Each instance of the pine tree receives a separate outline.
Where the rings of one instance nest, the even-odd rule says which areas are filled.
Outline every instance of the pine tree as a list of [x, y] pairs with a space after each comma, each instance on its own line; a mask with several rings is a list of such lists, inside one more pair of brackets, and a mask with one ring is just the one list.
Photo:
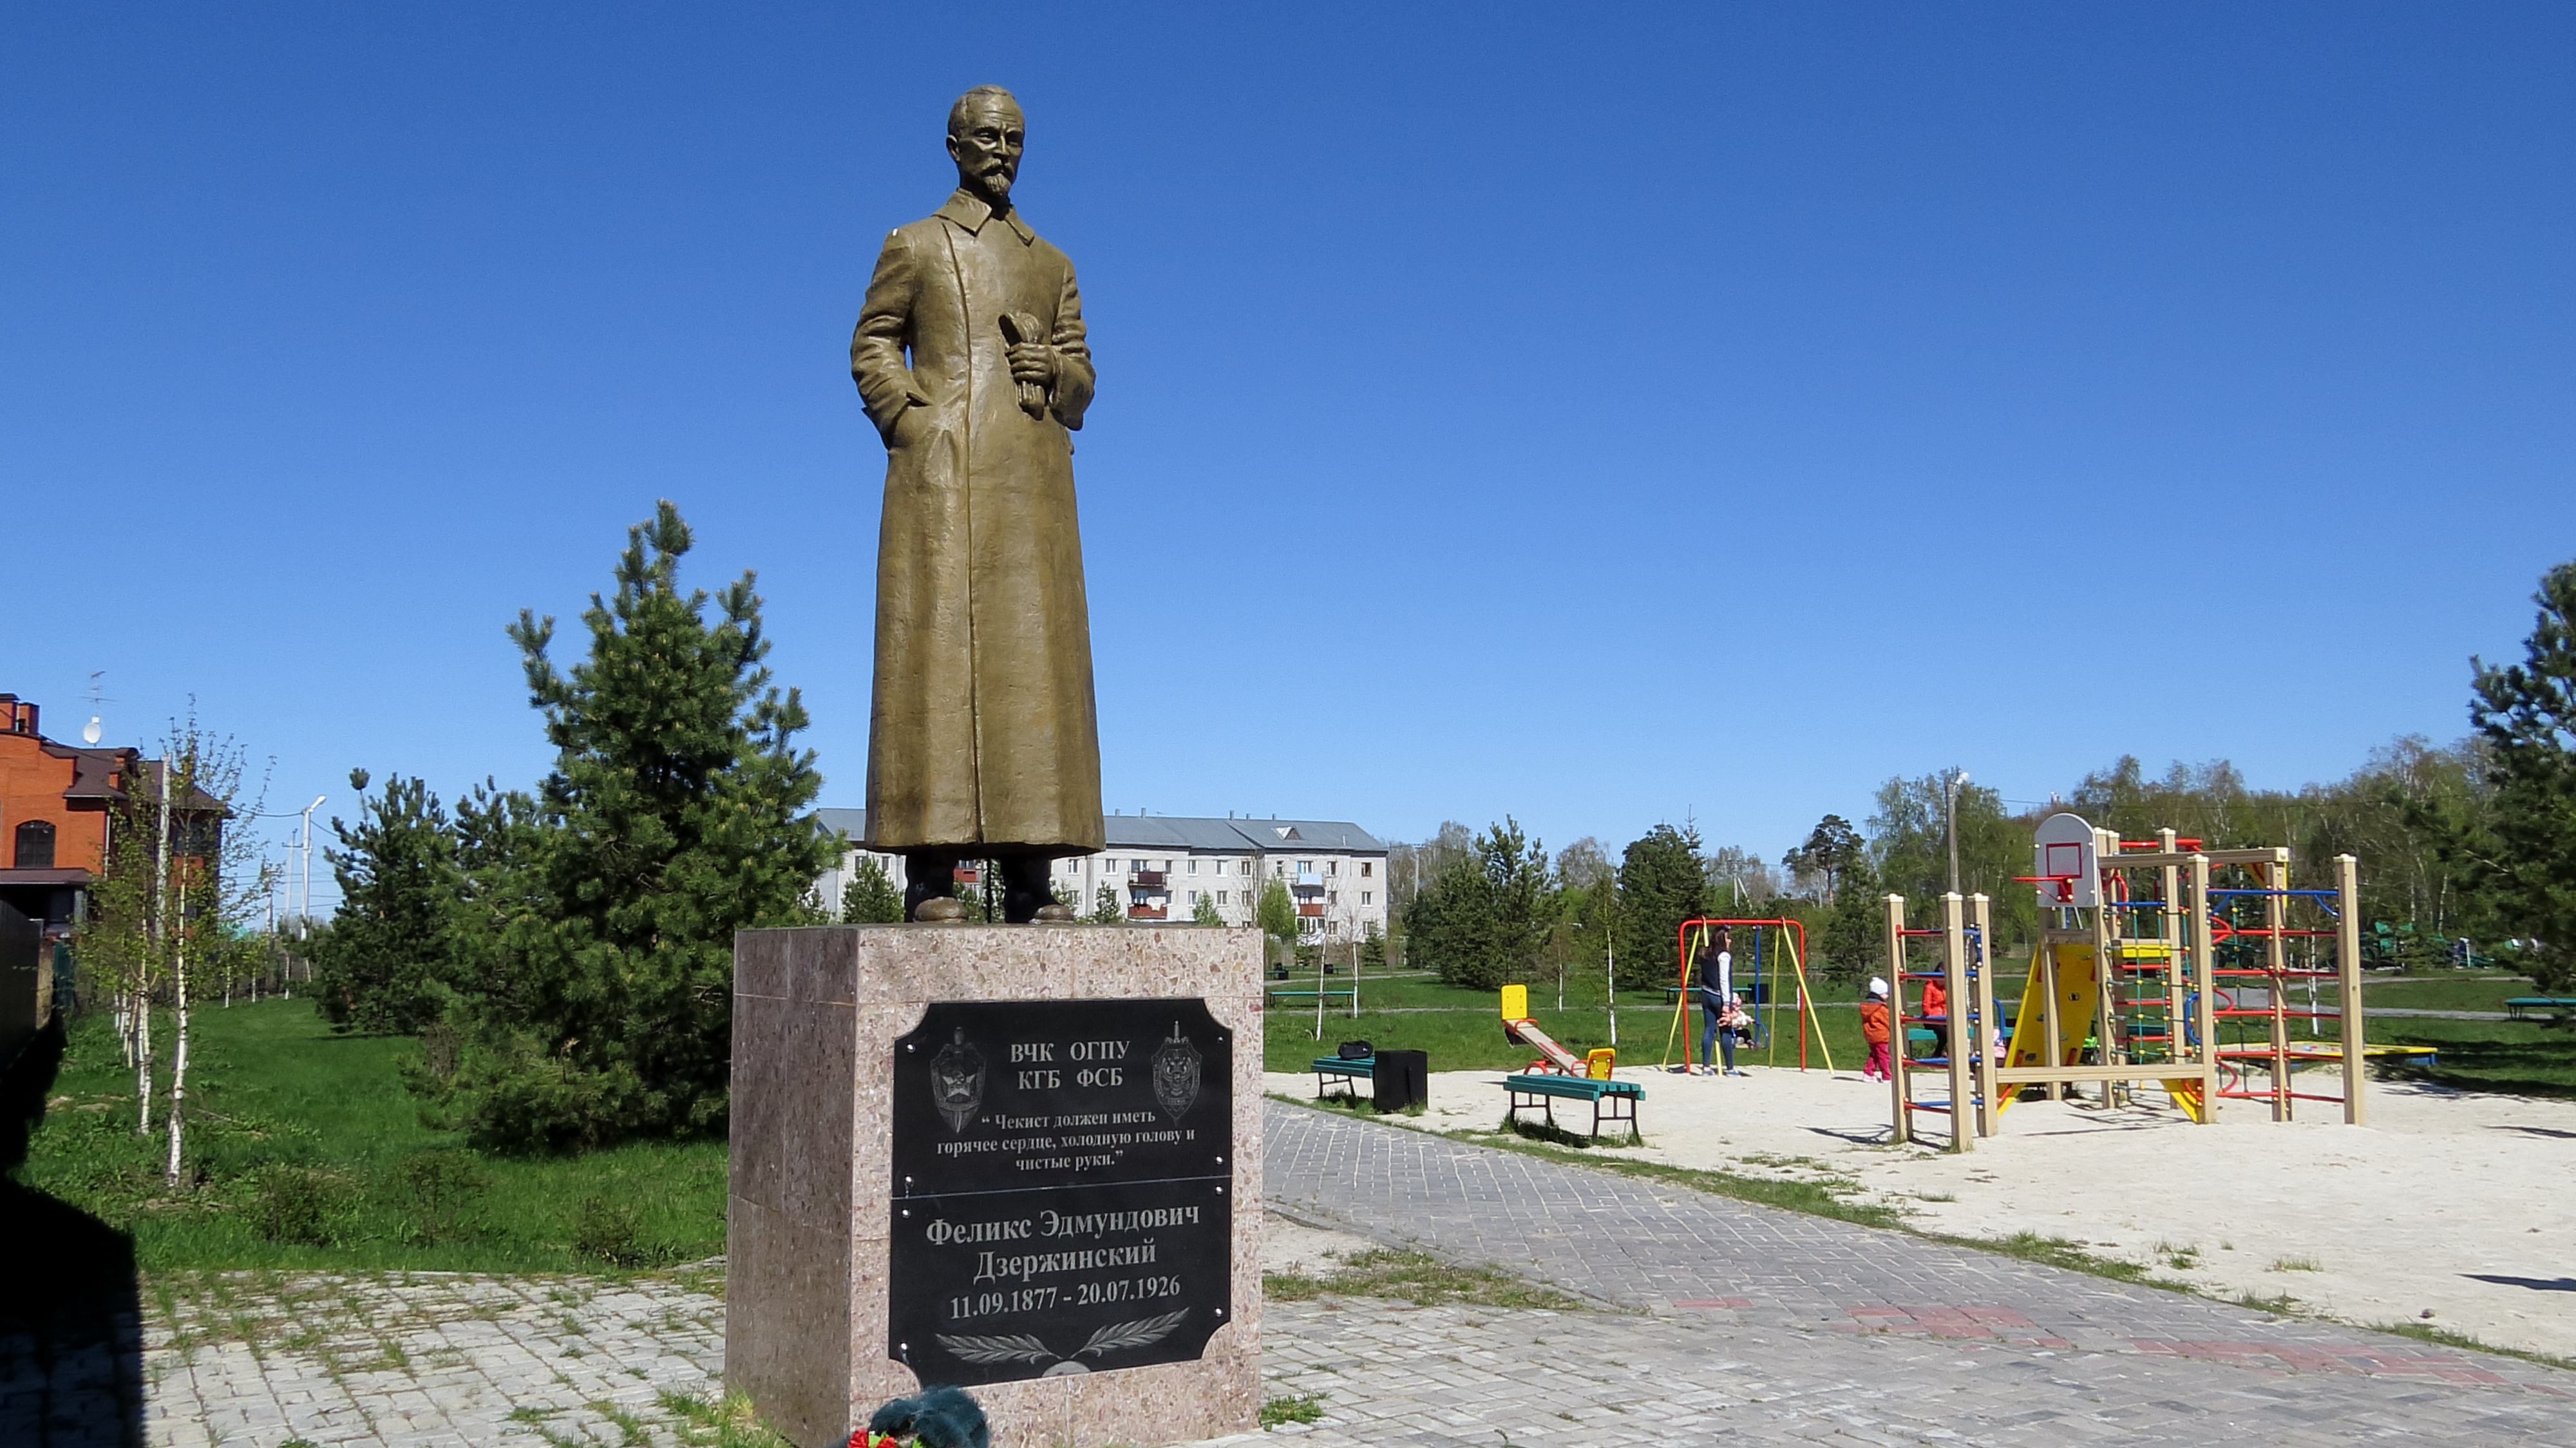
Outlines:
[[1865, 846], [1860, 834], [1842, 816], [1828, 813], [1820, 820], [1805, 844], [1785, 853], [1784, 862], [1797, 878], [1814, 882], [1823, 903], [1831, 904], [1836, 897], [1846, 868], [1852, 861], [1864, 859]]
[[892, 883], [888, 874], [874, 856], [862, 854], [850, 882], [844, 887], [841, 920], [843, 924], [900, 923], [903, 919], [903, 894]]
[[1885, 907], [1878, 877], [1864, 852], [1855, 852], [1836, 868], [1839, 882], [1814, 946], [1824, 971], [1846, 979], [1862, 979], [1884, 969], [1886, 963], [1885, 930]]
[[1442, 980], [1486, 990], [1529, 979], [1548, 933], [1553, 900], [1545, 851], [1509, 817], [1473, 840], [1472, 853], [1452, 856], [1406, 907], [1408, 949], [1418, 964], [1439, 970]]
[[1126, 918], [1120, 903], [1117, 890], [1105, 882], [1097, 887], [1092, 910], [1087, 918], [1089, 923], [1103, 925], [1119, 924]]
[[2481, 819], [2472, 824], [2455, 821], [2441, 853], [2501, 932], [2537, 942], [2527, 959], [2541, 988], [2552, 991], [2576, 978], [2576, 560], [2546, 573], [2535, 599], [2540, 609], [2522, 663], [2496, 667], [2476, 662], [2470, 718], [2486, 750], [2485, 781], [2489, 791]]
[[609, 599], [596, 595], [582, 619], [590, 634], [589, 658], [560, 673], [548, 657], [555, 622], [524, 612], [510, 632], [523, 651], [527, 683], [558, 757], [536, 800], [538, 827], [527, 862], [495, 873], [520, 892], [501, 943], [507, 982], [473, 997], [476, 1029], [448, 1091], [462, 1121], [484, 1142], [510, 1148], [574, 1149], [634, 1135], [712, 1131], [726, 1116], [733, 932], [804, 919], [809, 885], [831, 863], [833, 843], [805, 812], [820, 788], [813, 755], [791, 742], [808, 721], [797, 693], [771, 687], [758, 599], [748, 572], [715, 598], [719, 617], [709, 620], [706, 593], [680, 591], [677, 568], [692, 536], [667, 500], [651, 522], [631, 528]]
[[394, 775], [376, 798], [366, 798], [369, 772], [358, 768], [349, 779], [361, 798], [356, 825], [330, 821], [339, 846], [326, 852], [343, 897], [331, 926], [314, 947], [316, 1007], [340, 1031], [414, 1035], [438, 1016], [457, 973], [457, 908], [464, 884], [457, 863], [457, 832], [440, 801], [421, 780]]
[[1618, 984], [1623, 988], [1653, 988], [1679, 980], [1678, 944], [1680, 927], [1685, 920], [1706, 917], [1706, 880], [1699, 858], [1703, 844], [1694, 826], [1677, 829], [1663, 823], [1626, 847], [1618, 873]]

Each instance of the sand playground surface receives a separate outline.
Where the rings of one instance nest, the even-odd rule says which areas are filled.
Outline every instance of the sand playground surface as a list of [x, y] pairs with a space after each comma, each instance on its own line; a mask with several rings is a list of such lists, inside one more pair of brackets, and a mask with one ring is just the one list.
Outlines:
[[[2225, 1101], [2216, 1125], [2194, 1126], [2151, 1088], [2131, 1107], [2104, 1109], [2094, 1086], [2083, 1101], [2020, 1101], [1970, 1153], [1952, 1155], [1945, 1144], [1888, 1145], [1890, 1090], [1851, 1071], [1752, 1066], [1745, 1077], [1713, 1078], [1623, 1066], [1617, 1076], [1644, 1082], [1643, 1146], [1600, 1147], [1601, 1154], [1746, 1175], [1825, 1182], [1847, 1200], [1890, 1206], [1916, 1229], [1965, 1238], [2000, 1239], [2029, 1232], [2078, 1244], [2093, 1255], [2151, 1265], [2155, 1274], [2220, 1298], [2292, 1299], [2291, 1310], [2363, 1325], [2412, 1322], [2474, 1336], [2489, 1344], [2576, 1358], [2576, 1103], [2371, 1081], [2365, 1099], [2369, 1126], [2345, 1127], [2339, 1105], [2299, 1102], [2300, 1120], [2272, 1123], [2267, 1102]], [[1389, 1123], [1438, 1132], [1493, 1132], [1507, 1105], [1500, 1071], [1435, 1072], [1426, 1114]], [[1314, 1097], [1313, 1075], [1268, 1073], [1266, 1090], [1295, 1100]], [[1588, 1131], [1589, 1106], [1557, 1102], [1559, 1124]], [[1919, 1116], [1917, 1130], [1940, 1131], [1940, 1118]]]

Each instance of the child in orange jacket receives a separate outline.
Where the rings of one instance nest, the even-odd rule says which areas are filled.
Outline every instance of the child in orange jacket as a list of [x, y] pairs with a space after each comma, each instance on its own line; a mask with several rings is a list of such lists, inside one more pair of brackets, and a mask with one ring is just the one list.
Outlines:
[[1864, 1040], [1868, 1045], [1868, 1058], [1864, 1068], [1865, 1080], [1886, 1081], [1891, 1077], [1890, 1022], [1887, 981], [1874, 977], [1869, 983], [1869, 997], [1860, 1005], [1860, 1016]]

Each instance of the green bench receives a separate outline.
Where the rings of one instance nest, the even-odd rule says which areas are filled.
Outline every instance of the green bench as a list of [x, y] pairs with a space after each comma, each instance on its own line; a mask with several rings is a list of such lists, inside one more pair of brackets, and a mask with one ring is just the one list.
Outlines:
[[1357, 1081], [1373, 1081], [1374, 1057], [1343, 1058], [1337, 1057], [1314, 1058], [1310, 1066], [1318, 1078], [1317, 1099], [1322, 1099], [1326, 1094], [1326, 1080], [1328, 1076], [1341, 1078], [1345, 1090], [1355, 1097], [1357, 1093]]
[[1589, 1101], [1594, 1113], [1591, 1138], [1597, 1142], [1603, 1123], [1624, 1121], [1630, 1126], [1632, 1139], [1643, 1140], [1636, 1119], [1636, 1104], [1643, 1096], [1642, 1084], [1630, 1081], [1604, 1080], [1549, 1074], [1512, 1074], [1503, 1083], [1512, 1096], [1507, 1118], [1516, 1122], [1518, 1111], [1532, 1105], [1546, 1110], [1548, 1125], [1555, 1126], [1552, 1099]]
[[2516, 1019], [2524, 1018], [2530, 1010], [2543, 1010], [2562, 1012], [2576, 1009], [2576, 997], [2534, 996], [2510, 997], [2505, 1002], [2509, 1016]]
[[1317, 990], [1287, 990], [1273, 989], [1266, 992], [1272, 1001], [1297, 1000], [1312, 1001], [1321, 996], [1328, 999], [1347, 999], [1355, 994], [1352, 988]]

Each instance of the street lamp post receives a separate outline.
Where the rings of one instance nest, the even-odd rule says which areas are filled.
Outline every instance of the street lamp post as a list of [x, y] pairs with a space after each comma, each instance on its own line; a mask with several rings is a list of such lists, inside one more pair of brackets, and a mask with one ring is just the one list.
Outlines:
[[[312, 841], [311, 836], [312, 813], [328, 799], [326, 795], [318, 797], [300, 811], [301, 823], [299, 851], [302, 874], [302, 901], [297, 920], [297, 939], [299, 946], [305, 943], [309, 934]], [[292, 974], [290, 969], [285, 996], [290, 999]]]

